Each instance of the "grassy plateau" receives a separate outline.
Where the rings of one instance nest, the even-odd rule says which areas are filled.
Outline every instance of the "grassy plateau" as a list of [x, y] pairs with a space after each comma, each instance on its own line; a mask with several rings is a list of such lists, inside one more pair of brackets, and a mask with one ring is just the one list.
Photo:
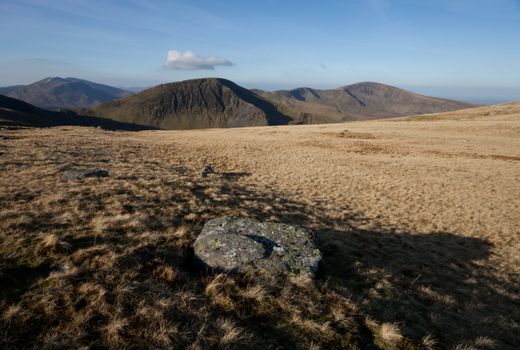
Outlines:
[[[434, 115], [342, 124], [172, 131], [115, 132], [92, 128], [73, 127], [0, 129], [0, 348], [68, 348], [311, 349], [520, 349], [520, 103]], [[207, 220], [226, 214], [303, 226], [317, 233], [323, 258], [317, 279], [217, 274], [196, 270], [192, 263], [192, 243]], [[111, 176], [62, 182], [62, 170], [66, 166], [107, 169]], [[217, 172], [206, 177], [198, 176], [204, 165], [211, 165]]]

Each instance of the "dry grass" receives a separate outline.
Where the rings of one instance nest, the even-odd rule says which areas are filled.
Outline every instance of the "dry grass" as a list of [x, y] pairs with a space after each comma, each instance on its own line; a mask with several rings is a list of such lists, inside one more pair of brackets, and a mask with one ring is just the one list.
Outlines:
[[[520, 348], [520, 240], [520, 153], [520, 111], [495, 109], [493, 116], [468, 114], [471, 118], [427, 117], [433, 121], [381, 121], [319, 126], [302, 126], [186, 131], [123, 133], [84, 128], [66, 128], [1, 131], [0, 156], [0, 339], [2, 348], [64, 347], [209, 348], [365, 348], [372, 345], [385, 348], [512, 349]], [[226, 213], [306, 226], [319, 233], [324, 259], [319, 279], [258, 280], [251, 276], [201, 274], [192, 267], [190, 246], [205, 221]], [[60, 168], [66, 165], [106, 168], [111, 172], [108, 178], [60, 182]], [[218, 173], [204, 178], [197, 175], [204, 165], [211, 164]]]

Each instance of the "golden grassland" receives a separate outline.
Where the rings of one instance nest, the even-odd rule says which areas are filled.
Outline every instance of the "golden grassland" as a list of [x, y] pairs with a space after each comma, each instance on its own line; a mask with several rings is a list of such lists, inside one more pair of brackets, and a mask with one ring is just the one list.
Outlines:
[[[98, 129], [70, 127], [0, 131], [0, 347], [7, 348], [185, 348], [340, 349], [344, 348], [425, 349], [520, 349], [520, 103], [412, 118], [341, 124], [182, 131], [111, 132]], [[298, 278], [284, 279], [205, 273], [193, 269], [190, 247], [205, 221], [225, 213], [305, 226], [318, 234], [324, 258], [317, 280]], [[61, 182], [59, 170], [66, 166], [107, 168], [110, 177]], [[218, 173], [202, 178], [197, 172], [210, 163]]]

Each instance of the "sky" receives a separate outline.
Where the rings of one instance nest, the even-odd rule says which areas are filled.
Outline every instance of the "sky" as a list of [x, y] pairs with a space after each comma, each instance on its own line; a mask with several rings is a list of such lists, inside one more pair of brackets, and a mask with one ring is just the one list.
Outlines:
[[520, 0], [325, 0], [321, 1], [231, 0], [0, 0], [0, 86], [31, 83], [49, 76], [76, 77], [120, 87], [149, 87], [160, 83], [212, 76], [225, 78], [249, 88], [277, 89], [307, 86], [318, 88], [332, 88], [363, 81], [376, 81], [436, 96], [494, 102], [520, 99]]

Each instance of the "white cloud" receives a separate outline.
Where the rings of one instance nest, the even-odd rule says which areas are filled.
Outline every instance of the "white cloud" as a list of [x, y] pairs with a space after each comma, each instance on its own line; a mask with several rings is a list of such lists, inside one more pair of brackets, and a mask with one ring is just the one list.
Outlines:
[[191, 51], [187, 51], [169, 50], [167, 56], [166, 63], [166, 67], [170, 69], [183, 70], [214, 70], [216, 66], [231, 66], [234, 64], [232, 62], [226, 59], [217, 58], [213, 57], [203, 57], [198, 55]]

